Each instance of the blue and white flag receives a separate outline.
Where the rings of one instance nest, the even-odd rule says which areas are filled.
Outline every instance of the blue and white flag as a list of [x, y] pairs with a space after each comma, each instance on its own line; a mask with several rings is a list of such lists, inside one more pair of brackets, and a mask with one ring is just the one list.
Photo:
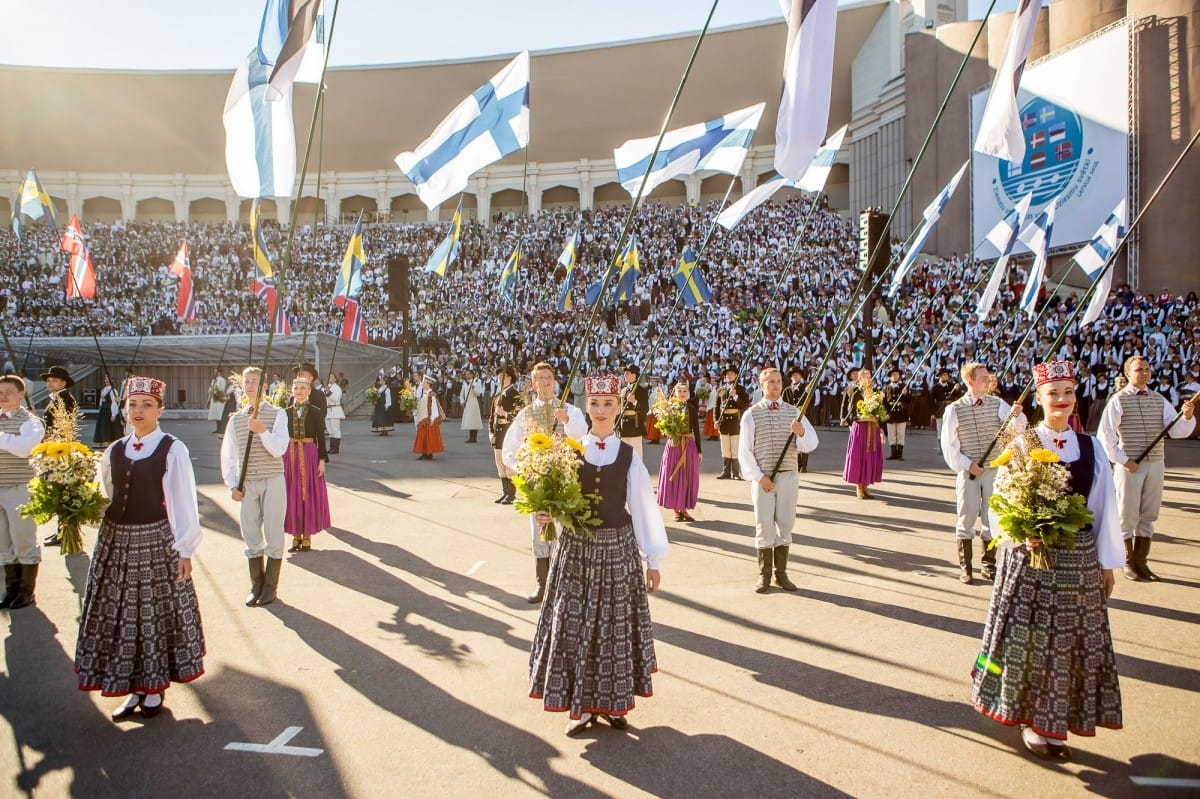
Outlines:
[[975, 151], [1018, 164], [1023, 162], [1026, 150], [1025, 132], [1021, 122], [1017, 94], [1036, 28], [1043, 0], [1021, 0], [1010, 30], [1003, 58], [994, 78], [973, 147]]
[[580, 235], [577, 231], [568, 240], [556, 264], [563, 267], [566, 273], [563, 282], [558, 303], [558, 311], [569, 311], [572, 307], [572, 293], [574, 285], [575, 273], [578, 257], [578, 247]]
[[[301, 66], [310, 67], [313, 58], [319, 58], [323, 62], [324, 32], [321, 0], [266, 0], [258, 41], [257, 56], [260, 64], [272, 68], [266, 98], [273, 102], [284, 98], [293, 82], [302, 81]], [[318, 82], [320, 78], [319, 65], [316, 77], [306, 74], [307, 82]]]
[[922, 225], [897, 268], [888, 291], [888, 297], [894, 297], [917, 257], [954, 193], [970, 162], [967, 160], [931, 204], [924, 210]]
[[828, 138], [815, 155], [808, 169], [798, 182], [791, 181], [778, 175], [747, 193], [735, 203], [726, 208], [717, 218], [717, 222], [728, 230], [732, 230], [748, 214], [771, 197], [782, 188], [791, 187], [811, 192], [821, 192], [833, 167], [848, 127], [844, 124], [840, 129]]
[[1105, 306], [1112, 282], [1113, 269], [1103, 269], [1115, 251], [1118, 243], [1125, 235], [1126, 200], [1122, 199], [1103, 223], [1091, 241], [1072, 258], [1094, 283], [1099, 282], [1095, 287], [1088, 307], [1079, 325], [1085, 326], [1094, 322], [1099, 318]]
[[1026, 244], [1035, 255], [1034, 263], [1030, 270], [1020, 302], [1020, 307], [1031, 317], [1036, 317], [1037, 300], [1044, 278], [1055, 216], [1057, 198], [1054, 198], [1033, 222], [1019, 234], [1019, 240]]
[[425, 271], [434, 273], [442, 277], [447, 275], [450, 267], [457, 256], [460, 248], [462, 201], [461, 197], [452, 219], [449, 232], [432, 254], [425, 267]]
[[296, 145], [290, 91], [277, 102], [268, 102], [266, 98], [271, 67], [260, 63], [256, 47], [249, 54], [234, 76], [223, 111], [223, 121], [226, 134], [225, 154], [228, 173], [237, 195], [247, 198], [272, 197], [290, 197], [296, 178]]
[[650, 160], [658, 143], [658, 136], [627, 141], [613, 152], [619, 183], [634, 197], [648, 195], [658, 186], [674, 178], [705, 169], [735, 176], [739, 173], [765, 106], [760, 104], [735, 111], [713, 120], [676, 129], [665, 134], [652, 167]]
[[995, 264], [988, 284], [979, 302], [976, 312], [977, 316], [981, 321], [985, 319], [994, 303], [1007, 272], [1007, 265], [1019, 231], [1023, 225], [1032, 202], [1032, 192], [1023, 197], [987, 235], [985, 239], [999, 250], [999, 256]]
[[487, 83], [460, 103], [416, 150], [400, 153], [394, 160], [413, 184], [420, 198], [428, 208], [433, 208], [467, 187], [471, 174], [529, 144], [529, 55], [526, 50], [511, 61]]
[[834, 48], [838, 0], [790, 0], [787, 16], [788, 26], [783, 68], [783, 85], [776, 126], [774, 167], [782, 177], [797, 180], [805, 173], [826, 132], [831, 102]]

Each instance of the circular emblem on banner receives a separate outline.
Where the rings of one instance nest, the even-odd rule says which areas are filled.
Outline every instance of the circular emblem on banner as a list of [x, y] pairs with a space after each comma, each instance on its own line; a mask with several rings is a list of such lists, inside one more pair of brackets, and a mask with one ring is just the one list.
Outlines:
[[1083, 152], [1082, 130], [1079, 117], [1071, 111], [1045, 99], [1035, 98], [1020, 110], [1020, 119], [1026, 143], [1026, 152], [1022, 163], [1016, 164], [1001, 160], [998, 165], [1000, 182], [1006, 195], [1014, 203], [1029, 193], [1033, 194], [1032, 204], [1035, 208], [1056, 196], [1067, 186], [1080, 166]]

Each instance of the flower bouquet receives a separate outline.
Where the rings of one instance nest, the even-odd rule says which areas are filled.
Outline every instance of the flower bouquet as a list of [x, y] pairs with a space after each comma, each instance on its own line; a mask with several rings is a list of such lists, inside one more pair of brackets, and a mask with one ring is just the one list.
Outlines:
[[990, 508], [997, 514], [1001, 535], [994, 539], [1006, 538], [1020, 544], [1027, 544], [1030, 552], [1030, 567], [1036, 569], [1053, 568], [1049, 547], [1074, 548], [1075, 534], [1093, 521], [1093, 513], [1087, 508], [1085, 497], [1070, 491], [1069, 472], [1055, 453], [1042, 447], [1032, 432], [1025, 434], [1024, 446], [1009, 446], [989, 466], [1000, 467], [989, 503]]
[[705, 384], [698, 387], [695, 392], [698, 401], [706, 404], [711, 395], [712, 390], [710, 386]]
[[398, 409], [402, 411], [414, 411], [417, 406], [417, 400], [414, 392], [412, 388], [406, 384], [398, 393], [397, 400]]
[[378, 387], [371, 385], [365, 391], [365, 400], [373, 406], [380, 397], [380, 390]]
[[668, 399], [660, 393], [653, 406], [657, 425], [660, 432], [670, 438], [676, 446], [680, 446], [682, 438], [692, 432], [688, 410], [686, 403], [672, 398]]
[[90, 448], [76, 440], [78, 420], [75, 414], [67, 413], [61, 399], [56, 396], [52, 402], [55, 412], [55, 424], [47, 433], [46, 440], [35, 446], [31, 452], [30, 463], [37, 475], [29, 482], [29, 501], [18, 507], [18, 511], [24, 518], [32, 517], [36, 523], [43, 524], [56, 517], [61, 538], [61, 555], [83, 552], [81, 525], [98, 523], [108, 502], [101, 492], [97, 477], [97, 460]]
[[268, 398], [271, 403], [280, 408], [287, 408], [292, 403], [292, 394], [290, 386], [282, 382]]
[[872, 385], [862, 387], [862, 398], [857, 402], [856, 409], [859, 421], [873, 421], [881, 425], [885, 424], [889, 418], [884, 394]]
[[557, 539], [557, 527], [588, 532], [601, 522], [591, 512], [591, 497], [583, 493], [578, 472], [583, 449], [580, 442], [568, 437], [536, 432], [530, 434], [517, 453], [516, 475], [511, 479], [519, 494], [513, 508], [525, 515], [545, 511], [551, 515], [553, 521], [540, 532], [541, 540], [550, 541]]
[[216, 383], [210, 385], [209, 397], [212, 402], [224, 403], [227, 398], [226, 392], [221, 390]]

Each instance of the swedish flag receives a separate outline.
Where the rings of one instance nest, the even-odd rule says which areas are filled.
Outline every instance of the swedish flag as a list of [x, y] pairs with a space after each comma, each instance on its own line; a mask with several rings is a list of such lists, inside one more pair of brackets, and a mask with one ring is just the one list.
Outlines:
[[712, 294], [705, 282], [703, 276], [698, 267], [698, 259], [691, 246], [687, 244], [682, 251], [672, 278], [682, 293], [684, 304], [689, 307], [702, 303], [710, 301]]
[[572, 293], [574, 285], [574, 272], [577, 261], [577, 251], [579, 240], [579, 233], [575, 232], [567, 242], [557, 264], [564, 267], [566, 271], [559, 299], [558, 306], [560, 311], [569, 311], [572, 307]]
[[335, 285], [334, 304], [341, 298], [343, 302], [347, 299], [356, 298], [361, 294], [362, 286], [362, 271], [366, 258], [363, 245], [362, 226], [362, 210], [359, 216], [352, 233]]
[[499, 286], [500, 295], [511, 304], [515, 302], [515, 287], [520, 266], [521, 252], [521, 246], [519, 242], [508, 259], [500, 277]]
[[641, 271], [636, 241], [636, 237], [631, 234], [629, 239], [617, 262], [620, 268], [616, 287], [614, 291], [614, 303], [633, 300], [637, 276]]
[[263, 233], [260, 226], [260, 198], [255, 198], [252, 203], [249, 220], [253, 241], [254, 259], [256, 270], [256, 280], [273, 280], [273, 271]]
[[11, 223], [15, 234], [19, 240], [21, 229], [21, 215], [27, 216], [31, 221], [44, 217], [53, 230], [54, 226], [54, 209], [53, 202], [40, 183], [35, 170], [31, 169], [19, 188], [16, 200], [12, 207], [12, 216]]
[[462, 222], [462, 200], [461, 196], [451, 222], [450, 230], [447, 235], [434, 251], [426, 265], [425, 271], [432, 272], [442, 277], [446, 276], [459, 251]]

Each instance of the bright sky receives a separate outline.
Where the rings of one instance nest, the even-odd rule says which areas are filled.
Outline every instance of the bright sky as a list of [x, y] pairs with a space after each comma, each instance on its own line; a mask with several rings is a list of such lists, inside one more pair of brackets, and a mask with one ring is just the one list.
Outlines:
[[[711, 5], [705, 0], [504, 0], [344, 0], [338, 13], [330, 59], [331, 66], [401, 63], [462, 58], [587, 45], [700, 30]], [[257, 40], [263, 2], [257, 0], [0, 0], [0, 63], [73, 68], [233, 70]], [[727, 0], [719, 4], [712, 25], [718, 27], [781, 18], [779, 0]], [[971, 16], [982, 16], [988, 0], [970, 0]], [[1017, 0], [998, 0], [996, 10], [1012, 8]], [[333, 0], [325, 0], [326, 14], [332, 14]]]

